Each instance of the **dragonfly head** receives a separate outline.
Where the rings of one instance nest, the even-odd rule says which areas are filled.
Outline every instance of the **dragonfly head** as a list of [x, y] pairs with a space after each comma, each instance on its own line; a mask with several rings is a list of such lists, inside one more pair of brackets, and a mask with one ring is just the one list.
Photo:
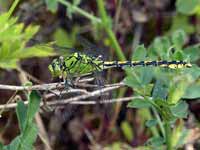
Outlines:
[[62, 71], [63, 73], [62, 68], [62, 64], [63, 60], [62, 62], [63, 58], [64, 57], [60, 57], [58, 58], [53, 60], [52, 62], [48, 67], [48, 68], [50, 72], [53, 77], [58, 77], [62, 76]]

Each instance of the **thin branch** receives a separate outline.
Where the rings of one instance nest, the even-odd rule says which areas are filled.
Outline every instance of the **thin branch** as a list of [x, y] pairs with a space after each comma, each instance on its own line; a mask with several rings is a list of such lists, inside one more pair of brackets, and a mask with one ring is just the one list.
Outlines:
[[77, 101], [92, 97], [101, 95], [102, 93], [111, 91], [119, 88], [125, 85], [122, 83], [120, 85], [120, 83], [116, 86], [103, 88], [103, 89], [96, 90], [87, 94], [85, 94], [74, 97], [67, 99], [60, 100], [47, 102], [46, 101], [47, 105], [64, 105], [74, 101]]
[[37, 85], [31, 86], [20, 86], [8, 85], [4, 85], [0, 84], [0, 89], [3, 90], [10, 90], [19, 91], [34, 90], [51, 90], [57, 88], [58, 88], [59, 85], [63, 85], [63, 83], [59, 84], [60, 83], [52, 83], [48, 84]]
[[144, 98], [140, 96], [133, 96], [131, 97], [127, 97], [119, 98], [115, 99], [103, 100], [96, 102], [98, 101], [75, 101], [70, 103], [70, 104], [81, 105], [94, 105], [98, 103], [103, 104], [110, 103], [121, 102], [125, 102], [139, 98], [142, 99]]
[[[114, 86], [110, 86], [102, 89], [96, 90], [92, 92], [84, 92], [86, 93], [78, 96], [66, 99], [60, 99], [58, 100], [45, 102], [46, 105], [50, 106], [61, 105], [65, 105], [71, 103], [77, 104], [81, 105], [81, 103], [84, 104], [83, 102], [77, 103], [74, 102], [78, 101], [88, 98], [101, 95], [102, 93], [111, 91], [119, 88], [124, 86], [124, 83], [120, 82], [122, 83], [114, 84]], [[17, 103], [9, 103], [11, 104], [6, 104], [0, 105], [0, 109], [8, 109], [15, 108], [17, 105]], [[100, 100], [100, 103], [110, 103], [118, 101], [116, 100], [104, 100], [101, 102]], [[89, 105], [90, 104], [95, 104], [95, 102], [93, 101], [87, 101]], [[44, 104], [44, 102], [42, 102], [41, 101], [40, 106], [43, 106]], [[28, 101], [24, 101], [24, 104], [27, 105], [28, 103]], [[74, 90], [76, 90], [80, 92], [80, 88], [79, 90], [75, 89], [71, 89]], [[87, 104], [86, 102], [85, 105]], [[111, 102], [108, 102], [109, 101]]]
[[[112, 103], [121, 102], [125, 102], [139, 98], [142, 99], [144, 98], [140, 96], [131, 96], [133, 97], [128, 97], [113, 99], [103, 100], [96, 102], [98, 101], [74, 101], [66, 103], [62, 103], [65, 105], [67, 104], [78, 105], [95, 105], [99, 103], [101, 104]], [[11, 104], [4, 105], [0, 105], [0, 109], [11, 109], [16, 107], [17, 105], [17, 103], [9, 103]], [[56, 100], [54, 101], [53, 101], [50, 103], [47, 102], [48, 107], [49, 106], [52, 106], [57, 105], [57, 101], [63, 101], [61, 100]], [[24, 104], [27, 105], [28, 105], [28, 101], [24, 101]], [[40, 106], [43, 106], [44, 104], [45, 103], [41, 102]], [[70, 99], [65, 99], [68, 100]]]
[[83, 89], [67, 89], [69, 90], [65, 90], [61, 92], [62, 91], [56, 90], [52, 91], [52, 92], [45, 95], [44, 98], [44, 99], [48, 99], [52, 97], [58, 96], [71, 93], [76, 93], [85, 94], [89, 94], [89, 92], [87, 90]]
[[[43, 91], [51, 90], [61, 88], [65, 87], [64, 86], [64, 82], [55, 82], [57, 83], [42, 84], [30, 86], [20, 86], [10, 85], [6, 85], [0, 84], [0, 90], [7, 90], [22, 91], [38, 90]], [[104, 85], [104, 87], [110, 87], [114, 86], [125, 85], [123, 84], [125, 83], [121, 82], [119, 83]], [[89, 79], [81, 80], [77, 83], [75, 85], [79, 86], [79, 82], [81, 87], [84, 84], [81, 84], [85, 81], [88, 82], [92, 80], [91, 78]], [[95, 84], [94, 87], [96, 87]]]
[[[42, 84], [30, 86], [20, 86], [10, 85], [6, 85], [0, 84], [0, 90], [7, 90], [22, 91], [37, 90], [44, 91], [51, 90], [59, 88], [63, 88], [64, 86], [64, 82], [58, 82], [56, 83]], [[80, 84], [84, 82], [88, 82], [93, 80], [93, 78], [86, 78], [88, 79], [83, 79], [79, 81]], [[78, 83], [77, 84], [78, 86]]]

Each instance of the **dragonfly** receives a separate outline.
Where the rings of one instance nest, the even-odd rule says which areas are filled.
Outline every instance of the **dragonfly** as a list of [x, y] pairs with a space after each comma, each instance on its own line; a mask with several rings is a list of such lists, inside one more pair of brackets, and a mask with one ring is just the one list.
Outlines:
[[69, 76], [79, 76], [90, 73], [95, 72], [100, 72], [106, 69], [113, 68], [133, 67], [140, 66], [144, 67], [151, 66], [169, 68], [173, 69], [184, 68], [191, 68], [192, 64], [185, 61], [174, 61], [176, 60], [170, 61], [163, 60], [159, 61], [105, 61], [103, 60], [101, 55], [97, 56], [92, 56], [85, 54], [77, 52], [75, 52], [70, 55], [66, 56], [65, 57], [61, 56], [53, 60], [51, 64], [48, 67], [53, 77], [59, 77], [65, 79]]
[[[99, 89], [103, 88], [105, 83], [104, 82], [104, 77], [102, 77], [102, 72], [107, 69], [112, 68], [136, 67], [139, 66], [146, 67], [151, 66], [169, 68], [173, 69], [180, 68], [189, 68], [193, 66], [189, 63], [185, 61], [168, 61], [164, 60], [160, 61], [133, 61], [135, 60], [120, 61], [114, 60], [116, 61], [109, 61], [105, 60], [105, 51], [103, 56], [98, 53], [99, 52], [104, 53], [101, 51], [105, 49], [101, 48], [100, 48], [93, 44], [88, 41], [88, 40], [81, 36], [77, 36], [77, 41], [81, 42], [80, 44], [85, 48], [84, 52], [80, 52], [73, 48], [67, 48], [67, 50], [69, 50], [73, 53], [55, 58], [52, 62], [48, 67], [49, 70], [53, 78], [60, 78], [64, 81], [65, 89], [68, 89], [68, 87], [74, 87], [73, 78], [74, 77], [81, 77], [88, 74], [93, 74], [97, 85]], [[60, 49], [66, 50], [66, 47], [62, 47], [53, 45], [56, 50], [62, 50]], [[100, 100], [108, 99], [109, 96], [101, 96]]]

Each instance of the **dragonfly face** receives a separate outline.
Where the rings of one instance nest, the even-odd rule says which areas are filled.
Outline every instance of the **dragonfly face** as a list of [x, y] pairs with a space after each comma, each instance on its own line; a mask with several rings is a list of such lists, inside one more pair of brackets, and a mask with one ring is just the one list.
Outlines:
[[50, 72], [53, 77], [59, 77], [63, 76], [63, 72], [64, 74], [63, 69], [63, 57], [59, 57], [59, 58], [53, 60], [52, 62], [48, 67]]

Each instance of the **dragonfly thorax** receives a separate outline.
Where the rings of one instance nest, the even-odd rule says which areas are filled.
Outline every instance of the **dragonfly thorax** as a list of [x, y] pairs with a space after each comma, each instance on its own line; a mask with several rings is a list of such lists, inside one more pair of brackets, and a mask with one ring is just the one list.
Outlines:
[[60, 56], [59, 58], [53, 60], [51, 64], [49, 65], [49, 69], [53, 77], [59, 77], [61, 76], [65, 78], [70, 74], [73, 76], [74, 75], [78, 76], [79, 75], [85, 74], [97, 71], [102, 71], [103, 69], [103, 62], [102, 57], [100, 54], [98, 57], [94, 57], [79, 53], [75, 53], [73, 54], [68, 56], [62, 57], [64, 56]]

